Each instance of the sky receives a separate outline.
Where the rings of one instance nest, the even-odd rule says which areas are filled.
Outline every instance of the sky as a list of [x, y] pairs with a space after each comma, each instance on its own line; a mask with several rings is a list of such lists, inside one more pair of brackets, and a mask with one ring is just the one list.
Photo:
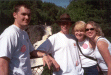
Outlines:
[[64, 8], [68, 6], [70, 2], [69, 1], [71, 0], [41, 0], [44, 2], [48, 2], [56, 4], [55, 5], [64, 7]]

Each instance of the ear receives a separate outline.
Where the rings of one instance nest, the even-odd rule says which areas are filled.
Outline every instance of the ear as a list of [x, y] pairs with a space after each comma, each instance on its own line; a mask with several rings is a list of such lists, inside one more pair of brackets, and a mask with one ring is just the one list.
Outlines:
[[13, 16], [16, 20], [17, 16], [17, 13], [15, 12], [14, 11]]

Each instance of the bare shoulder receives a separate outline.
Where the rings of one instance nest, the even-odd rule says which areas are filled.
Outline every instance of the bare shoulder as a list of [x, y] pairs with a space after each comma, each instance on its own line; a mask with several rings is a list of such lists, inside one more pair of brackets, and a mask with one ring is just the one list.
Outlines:
[[100, 46], [108, 46], [108, 44], [106, 40], [102, 39], [98, 41], [97, 44], [98, 48]]
[[108, 43], [107, 42], [102, 40], [103, 41], [99, 40], [97, 43], [97, 48], [98, 46], [99, 51], [108, 51]]

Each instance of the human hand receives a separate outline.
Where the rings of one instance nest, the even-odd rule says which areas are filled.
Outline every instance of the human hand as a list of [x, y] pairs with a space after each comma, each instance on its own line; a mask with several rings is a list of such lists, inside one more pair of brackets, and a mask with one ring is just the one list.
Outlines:
[[50, 71], [52, 65], [53, 69], [53, 71], [59, 71], [60, 69], [60, 67], [58, 63], [49, 55], [45, 56], [43, 58], [43, 65], [45, 66], [46, 63]]
[[59, 71], [60, 69], [60, 65], [50, 56], [49, 56], [52, 61], [53, 65], [52, 63], [53, 71]]
[[46, 63], [50, 71], [52, 64], [52, 60], [50, 59], [50, 55], [47, 55], [43, 57], [43, 65], [45, 66]]
[[60, 66], [59, 65], [56, 61], [52, 61], [53, 63], [52, 67], [53, 65], [53, 71], [59, 71], [60, 70]]

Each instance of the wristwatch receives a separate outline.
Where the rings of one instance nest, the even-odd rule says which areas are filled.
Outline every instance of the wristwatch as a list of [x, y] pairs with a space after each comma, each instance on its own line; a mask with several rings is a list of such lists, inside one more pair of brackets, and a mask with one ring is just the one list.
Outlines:
[[47, 56], [49, 54], [45, 53], [42, 57]]

